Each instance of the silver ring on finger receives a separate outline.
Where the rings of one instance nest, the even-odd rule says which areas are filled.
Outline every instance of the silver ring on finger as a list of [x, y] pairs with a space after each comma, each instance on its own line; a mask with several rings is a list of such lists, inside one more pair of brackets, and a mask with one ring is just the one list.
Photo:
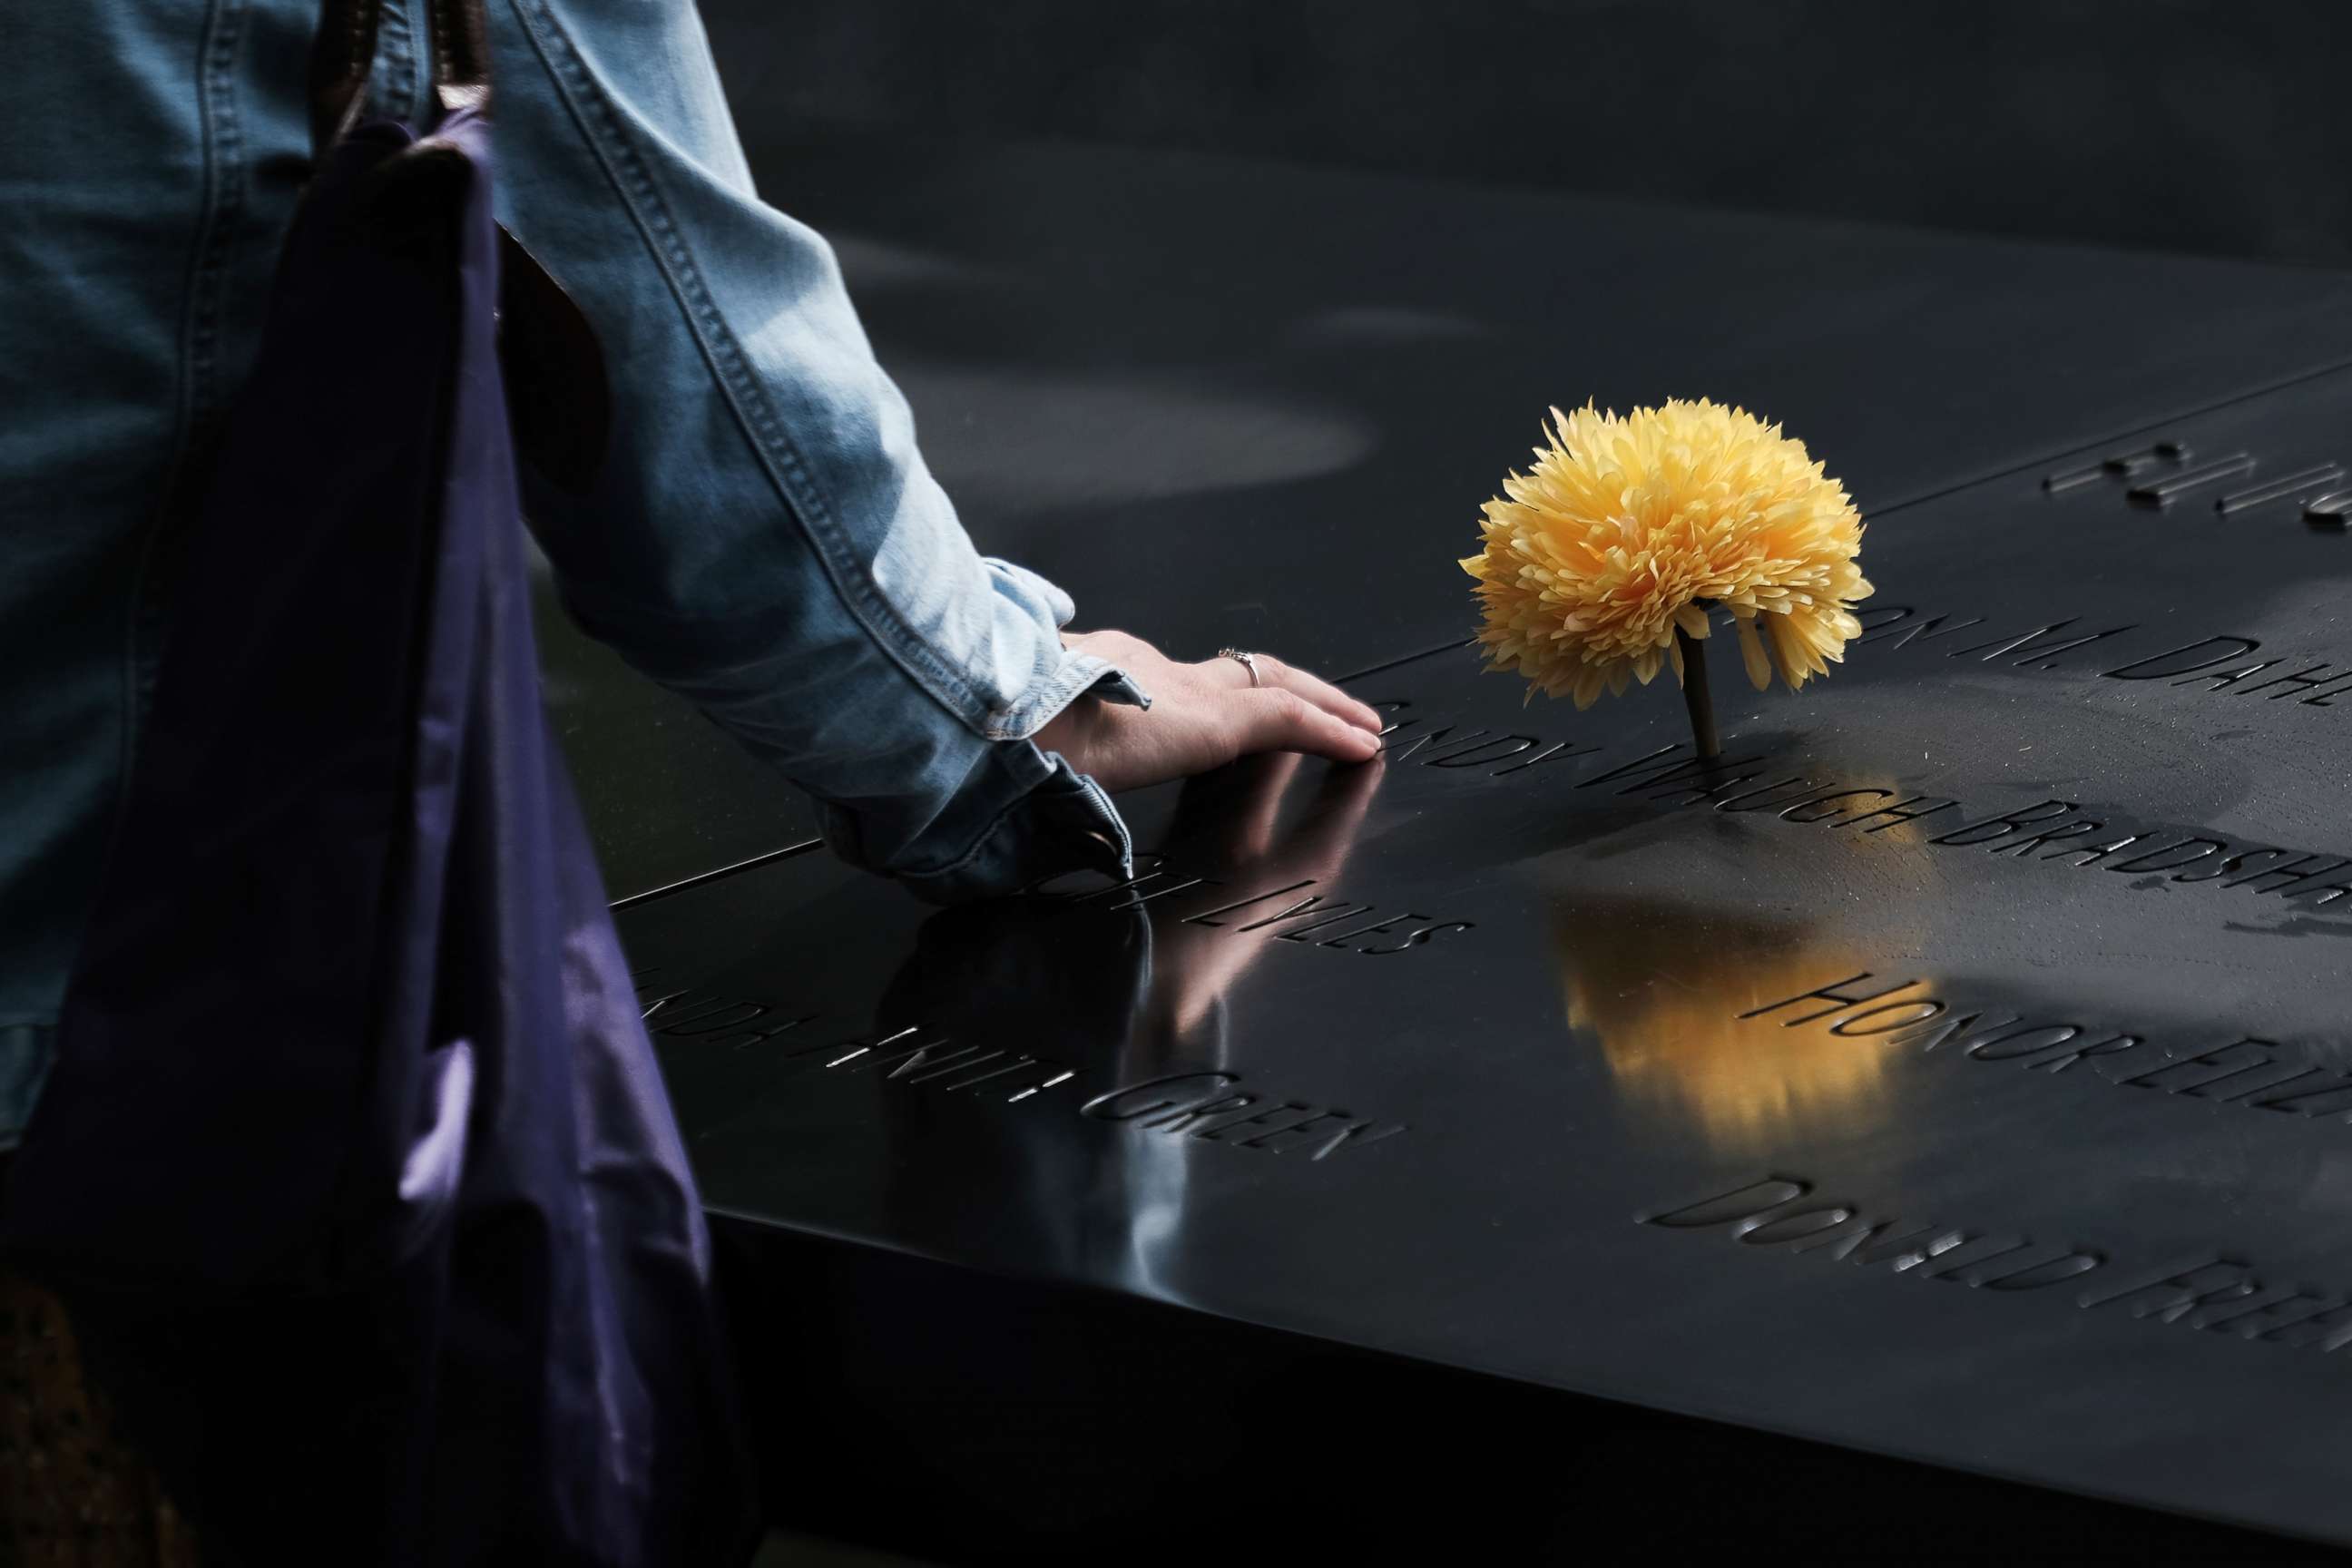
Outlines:
[[1217, 655], [1218, 658], [1231, 658], [1240, 663], [1248, 672], [1252, 688], [1255, 689], [1264, 684], [1256, 661], [1257, 657], [1255, 653], [1230, 647], [1220, 648]]

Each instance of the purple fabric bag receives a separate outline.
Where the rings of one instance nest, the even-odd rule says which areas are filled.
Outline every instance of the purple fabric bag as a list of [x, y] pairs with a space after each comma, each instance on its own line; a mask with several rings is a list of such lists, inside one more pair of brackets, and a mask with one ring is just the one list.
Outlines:
[[259, 356], [187, 521], [160, 676], [112, 860], [61, 1020], [58, 1061], [9, 1177], [0, 1233], [9, 1262], [66, 1295], [93, 1366], [208, 1547], [227, 1561], [695, 1564], [747, 1557], [748, 1494], [703, 1220], [570, 786], [541, 706], [513, 458], [497, 346], [499, 252], [480, 92], [451, 68], [480, 42], [475, 30], [442, 39], [445, 119], [428, 138], [373, 121], [334, 140], [289, 233]]

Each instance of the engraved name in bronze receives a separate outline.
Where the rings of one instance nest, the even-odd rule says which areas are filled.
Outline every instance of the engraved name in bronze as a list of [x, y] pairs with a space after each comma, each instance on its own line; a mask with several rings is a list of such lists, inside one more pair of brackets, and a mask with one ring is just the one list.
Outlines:
[[[863, 1075], [895, 1085], [1021, 1105], [1056, 1089], [1066, 1101], [1087, 1071], [1048, 1056], [959, 1040], [940, 1030], [912, 1026], [888, 1034], [845, 1037], [803, 1033], [819, 1015], [789, 1016], [769, 1003], [703, 991], [640, 985], [639, 995], [648, 1032], [659, 1042], [682, 1042], [698, 1051], [760, 1049], [768, 1062], [807, 1068], [813, 1074]], [[1376, 1145], [1409, 1130], [1406, 1124], [1362, 1117], [1336, 1105], [1295, 1100], [1227, 1068], [1160, 1075], [1093, 1094], [1077, 1107], [1080, 1115], [1149, 1134], [1267, 1153], [1304, 1152], [1310, 1163]]]
[[1885, 982], [1865, 971], [1736, 1015], [1736, 1018], [1788, 1027], [1818, 1026], [1832, 1035], [2054, 1075], [2083, 1069], [2092, 1079], [2158, 1096], [2316, 1120], [2352, 1123], [2352, 1075], [2312, 1066], [2277, 1041], [2252, 1036], [2184, 1050], [2141, 1034], [2072, 1018], [1965, 1008], [1923, 990], [1918, 979]]
[[[2344, 1293], [2304, 1285], [2270, 1286], [2247, 1263], [2216, 1251], [2201, 1252], [2142, 1269], [2114, 1273], [2106, 1251], [2067, 1242], [2042, 1243], [2021, 1234], [1977, 1231], [1948, 1224], [1878, 1216], [1851, 1199], [1822, 1200], [1810, 1180], [1772, 1174], [1731, 1190], [1635, 1218], [1645, 1226], [1683, 1232], [1721, 1231], [1741, 1247], [1784, 1250], [1880, 1271], [1884, 1277], [1937, 1281], [1975, 1290], [2042, 1293], [2088, 1313], [2221, 1335], [2242, 1342], [2331, 1352], [2352, 1343], [2352, 1301]], [[2089, 1288], [2063, 1289], [2094, 1273], [2104, 1277]]]

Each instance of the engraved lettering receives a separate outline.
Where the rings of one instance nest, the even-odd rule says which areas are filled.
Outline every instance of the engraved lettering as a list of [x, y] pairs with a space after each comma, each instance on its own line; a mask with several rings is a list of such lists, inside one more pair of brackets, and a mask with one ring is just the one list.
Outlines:
[[671, 1033], [678, 1025], [698, 1021], [717, 1013], [743, 1005], [722, 997], [709, 997], [689, 1004], [682, 1009], [673, 1009], [668, 1005], [677, 999], [693, 994], [688, 990], [680, 990], [655, 999], [642, 1010], [641, 1017], [649, 1021], [658, 1013], [666, 1014], [660, 1025], [653, 1026], [654, 1032]]
[[1003, 1051], [992, 1050], [984, 1052], [975, 1046], [956, 1046], [951, 1040], [935, 1040], [888, 1058], [879, 1058], [853, 1070], [863, 1070], [868, 1067], [887, 1067], [886, 1077], [917, 1082], [940, 1075], [942, 1070], [956, 1071], [1003, 1055]]
[[1972, 825], [1966, 825], [1929, 839], [1930, 843], [1945, 846], [1969, 846], [1997, 841], [2024, 831], [2027, 825], [2065, 816], [2076, 810], [2075, 803], [2061, 800], [2049, 800]]
[[2038, 846], [2101, 831], [2105, 825], [2103, 819], [2077, 818], [2029, 836], [2013, 844], [2003, 843], [1990, 852], [1994, 855], [2008, 855], [2021, 859], [2032, 858], [2031, 851]]
[[2280, 1089], [2315, 1079], [2335, 1080], [2340, 1076], [2319, 1068], [2305, 1068], [2293, 1072], [2287, 1077], [2247, 1087], [2244, 1090], [2212, 1098], [2231, 1103], [2242, 1103], [2257, 1108], [2276, 1109], [2252, 1098], [2255, 1094]]
[[1801, 1253], [1825, 1248], [1830, 1258], [1865, 1266], [1886, 1262], [1896, 1272], [1906, 1270], [1941, 1254], [1962, 1247], [1973, 1237], [1930, 1223], [1904, 1227], [1910, 1222], [1892, 1218], [1873, 1224], [1864, 1223], [1859, 1229], [1842, 1237], [1827, 1230], [1792, 1244], [1790, 1251]]
[[1661, 760], [1669, 758], [1683, 749], [1678, 745], [1668, 745], [1660, 748], [1609, 772], [1580, 782], [1577, 788], [1589, 788], [1642, 773], [1672, 772], [1690, 766], [1689, 760], [1664, 763], [1661, 767]]
[[1146, 1130], [1163, 1131], [1171, 1136], [1181, 1135], [1202, 1121], [1260, 1103], [1262, 1097], [1248, 1092], [1236, 1092], [1174, 1110], [1165, 1114], [1139, 1123]]
[[[1842, 1037], [1852, 1037], [1888, 1033], [1923, 1024], [1946, 1011], [1946, 1004], [1938, 999], [1922, 998], [1883, 1004], [1846, 1016], [1830, 1026], [1829, 1033]], [[1853, 1027], [1863, 1020], [1891, 1012], [1906, 1015], [1891, 1022], [1866, 1028]]]
[[1301, 1142], [1276, 1146], [1275, 1140], [1294, 1134], [1309, 1135], [1320, 1121], [1349, 1120], [1349, 1114], [1344, 1110], [1328, 1110], [1316, 1112], [1297, 1121], [1237, 1143], [1235, 1147], [1264, 1150], [1271, 1153], [1280, 1154], [1303, 1146], [1304, 1136]]
[[2271, 700], [2295, 695], [2298, 689], [2325, 687], [2336, 677], [2311, 679], [2332, 667], [2328, 664], [2321, 663], [2244, 688], [2245, 695], [2274, 686], [2286, 686], [2288, 690], [2272, 693]]
[[[1048, 1087], [1042, 1079], [1062, 1080], [1055, 1075], [1070, 1076], [1061, 1064], [1053, 1060], [1022, 1054], [1007, 1064], [990, 1068], [986, 1070], [940, 1086], [943, 1092], [953, 1092], [973, 1088], [983, 1082], [991, 1082], [1025, 1073], [1034, 1073], [1041, 1076], [1041, 1081], [1031, 1089]], [[1012, 1084], [999, 1083], [998, 1088], [1012, 1088]]]
[[1718, 781], [1706, 787], [1690, 786], [1687, 792], [1690, 798], [1680, 805], [1694, 805], [1702, 800], [1716, 801], [1719, 804], [1728, 792], [1737, 791], [1761, 776], [1760, 773], [1750, 772], [1739, 773]]
[[[940, 1092], [955, 1092], [973, 1088], [980, 1084], [1034, 1068], [1040, 1066], [1036, 1058], [1016, 1052], [1009, 1061], [940, 1085]], [[949, 1073], [961, 1072], [961, 1068], [946, 1069]], [[993, 1052], [991, 1057], [1002, 1056], [1006, 1053]]]
[[2331, 1352], [2352, 1342], [2352, 1302], [2328, 1307], [2259, 1336], [2262, 1341], [2295, 1348], [2315, 1347], [2323, 1353]]
[[2048, 1059], [2027, 1061], [2022, 1064], [2031, 1070], [2054, 1074], [2067, 1070], [2081, 1062], [2095, 1057], [2126, 1054], [2148, 1043], [2142, 1037], [2127, 1034], [2116, 1034], [2095, 1042], [2069, 1048], [2062, 1048]]
[[2245, 1102], [2255, 1107], [2310, 1118], [2336, 1115], [2352, 1110], [2352, 1082], [2347, 1082], [2339, 1074], [2326, 1074], [2337, 1081], [2337, 1087], [2285, 1096], [2271, 1094]]
[[1143, 851], [1131, 857], [1132, 876], [1105, 880], [1101, 872], [1083, 868], [1049, 874], [1026, 885], [1021, 891], [1030, 896], [1079, 902], [1091, 898], [1106, 895], [1156, 876], [1166, 862], [1166, 856], [1157, 851]]
[[2005, 1236], [1979, 1236], [1933, 1255], [1941, 1260], [1919, 1268], [1914, 1277], [1962, 1284], [1974, 1289], [1981, 1276], [1983, 1266], [1995, 1260], [2012, 1258], [2017, 1252], [2032, 1250], [2032, 1245], [2027, 1237]]
[[644, 1004], [641, 1009], [641, 1019], [650, 1019], [654, 1014], [677, 999], [692, 994], [687, 989], [676, 990], [656, 997], [646, 999], [642, 995], [646, 987], [640, 987], [638, 994]]
[[[1454, 732], [1451, 723], [1436, 729], [1419, 731], [1400, 751], [1392, 740], [1385, 739], [1408, 726], [1419, 723], [1417, 719], [1406, 719], [1384, 733], [1384, 750], [1391, 764], [1399, 764], [1412, 758], [1417, 752], [1443, 740]], [[1481, 731], [1474, 732], [1482, 734], [1486, 731]]]
[[2170, 684], [2178, 686], [2206, 684], [2209, 691], [2220, 691], [2263, 670], [2284, 662], [2278, 658], [2260, 660], [2233, 668], [2212, 670], [2174, 680]]
[[[1687, 795], [1690, 799], [1677, 804], [1689, 804], [1706, 797], [1725, 784], [1725, 775], [1733, 770], [1750, 766], [1761, 759], [1720, 757], [1710, 760], [1685, 759], [1647, 777], [1639, 779], [1616, 792], [1621, 795], [1656, 791], [1653, 798], [1663, 799], [1669, 795]], [[1750, 773], [1727, 781], [1736, 784], [1759, 775]], [[1601, 779], [1586, 781], [1587, 784], [1601, 783]]]
[[1756, 800], [1789, 785], [1796, 785], [1801, 795], [1812, 787], [1812, 781], [1796, 775], [1759, 788], [1718, 800], [1713, 809], [1733, 814], [1772, 809], [1799, 803], [1786, 797], [1765, 801], [1759, 805], [1746, 805], [1738, 803]]
[[1291, 893], [1312, 885], [1314, 879], [1307, 879], [1282, 888], [1184, 918], [1184, 923], [1194, 923], [1213, 927], [1222, 927], [1228, 923], [1210, 917], [1229, 913]]
[[[1307, 1121], [1317, 1119], [1318, 1113], [1308, 1104], [1286, 1100], [1222, 1123], [1214, 1128], [1196, 1131], [1190, 1135], [1198, 1140], [1213, 1142], [1221, 1141], [1226, 1133], [1238, 1129], [1255, 1126], [1277, 1131], [1293, 1130], [1300, 1124], [1298, 1120], [1280, 1121], [1289, 1112], [1304, 1112]], [[1242, 1147], [1260, 1147], [1270, 1132], [1261, 1132], [1243, 1141]]]
[[2074, 863], [2080, 868], [2086, 868], [2135, 844], [2141, 843], [2156, 835], [2144, 833], [2131, 833], [2105, 844], [2053, 851], [2042, 858], [2054, 860], [2083, 857]]
[[[1983, 617], [1976, 617], [1946, 626], [1947, 616], [1938, 615], [1917, 622], [1890, 623], [1883, 636], [1892, 648], [1900, 649], [1916, 639], [1922, 643], [1986, 624]], [[1863, 646], [1875, 640], [1881, 640], [1882, 633], [1870, 633], [1855, 639], [1856, 646]], [[1898, 623], [1903, 628], [1898, 632], [1894, 629]]]
[[1445, 932], [1475, 929], [1475, 921], [1448, 921], [1420, 928], [1410, 932], [1403, 942], [1389, 947], [1363, 947], [1353, 950], [1360, 953], [1370, 955], [1391, 954], [1408, 951], [1412, 947], [1424, 944]]
[[2119, 1084], [2157, 1089], [2168, 1093], [2193, 1092], [2196, 1086], [2212, 1084], [2253, 1068], [2269, 1066], [2274, 1058], [2260, 1047], [2242, 1041], [2183, 1057], [2141, 1073], [2111, 1080]]
[[1320, 1161], [1344, 1148], [1364, 1148], [1406, 1131], [1404, 1124], [1376, 1125], [1368, 1121], [1360, 1121], [1341, 1128], [1308, 1157], [1313, 1161]]
[[694, 1037], [731, 1028], [763, 1016], [772, 1010], [767, 1005], [745, 1001], [723, 1005], [712, 1010], [688, 1016], [685, 1021], [666, 1023], [657, 1032], [667, 1037]]
[[[1924, 1040], [1919, 1047], [1923, 1053], [1936, 1050], [1957, 1038], [1961, 1038], [1964, 1055], [1979, 1037], [1969, 1038], [1968, 1035], [1982, 1015], [1972, 1013], [1963, 1016], [1948, 1017], [1941, 1024], [1931, 1026], [1924, 1025], [1914, 1034], [1895, 1042], [1906, 1047]], [[1990, 1026], [1998, 1028], [2021, 1021], [2013, 1016]]]
[[[2181, 675], [2251, 653], [2261, 646], [2259, 639], [2232, 636], [2211, 637], [2100, 673], [2106, 678], [2129, 680], [2161, 679]], [[2220, 651], [2207, 653], [2202, 650], [2216, 648]]]
[[1834, 801], [1866, 795], [1885, 799], [1894, 795], [1892, 790], [1867, 788], [1855, 788], [1815, 796], [1779, 812], [1781, 820], [1809, 824], [1839, 815], [1845, 808], [1838, 807], [1808, 815], [1798, 815], [1801, 811]]
[[1374, 924], [1356, 928], [1340, 933], [1318, 944], [1327, 948], [1341, 948], [1357, 937], [1382, 932], [1406, 921], [1430, 919], [1425, 915], [1409, 912], [1385, 918]]
[[[1305, 924], [1274, 933], [1274, 939], [1290, 942], [1306, 942], [1309, 933], [1368, 912], [1371, 906], [1364, 903], [1341, 903], [1320, 911], [1316, 919]], [[1310, 899], [1303, 909], [1296, 909], [1237, 929], [1244, 931], [1276, 923], [1313, 908], [1317, 900]]]
[[[2084, 1032], [2080, 1026], [2069, 1023], [2053, 1024], [2024, 1024], [2007, 1032], [1971, 1043], [1964, 1048], [1966, 1055], [1977, 1059], [1993, 1061], [2009, 1060], [2040, 1054], [2055, 1046], [2062, 1046], [2078, 1037]], [[2046, 1035], [2055, 1037], [2038, 1040], [2032, 1037]], [[1995, 1050], [1996, 1046], [2010, 1046], [2010, 1049]], [[2013, 1042], [2025, 1041], [2021, 1047]]]
[[2231, 1310], [2217, 1312], [2200, 1311], [2189, 1318], [2190, 1325], [2207, 1331], [2228, 1334], [2247, 1341], [2273, 1337], [2281, 1330], [2346, 1305], [2342, 1298], [2307, 1292], [2293, 1288], [2271, 1293], [2269, 1299], [2245, 1302]]
[[[2248, 1037], [2236, 1043], [2262, 1050], [2270, 1058], [2265, 1068], [2250, 1068], [2225, 1079], [2188, 1091], [2195, 1098], [2208, 1099], [2222, 1103], [2235, 1103], [2261, 1092], [2279, 1089], [2309, 1076], [2310, 1070], [2279, 1061], [2277, 1053], [2278, 1042], [2258, 1037]], [[2242, 1082], [2250, 1077], [2253, 1081]]]
[[1139, 879], [1139, 884], [1129, 889], [1130, 897], [1119, 902], [1102, 905], [1104, 910], [1113, 912], [1136, 909], [1150, 901], [1205, 885], [1219, 886], [1223, 884], [1209, 883], [1205, 878], [1194, 877], [1175, 881], [1168, 886], [1155, 889], [1148, 892], [1141, 891], [1139, 883], [1152, 879]]
[[[1031, 891], [1041, 896], [1064, 899], [1072, 903], [1087, 903], [1150, 882], [1166, 874], [1168, 857], [1159, 852], [1147, 852], [1133, 858], [1134, 875], [1122, 879], [1116, 879], [1100, 887], [1087, 886], [1087, 882], [1101, 874], [1085, 869], [1048, 878], [1032, 886]], [[1052, 884], [1066, 880], [1075, 881], [1079, 885], [1075, 890], [1052, 891]]]
[[[2175, 869], [2217, 854], [2229, 847], [2225, 841], [2192, 837], [2162, 849], [2153, 850], [2105, 868], [2109, 872], [2126, 874]], [[2159, 859], [2169, 856], [2179, 856], [2179, 858]]]
[[1843, 1205], [1834, 1205], [1808, 1208], [1761, 1221], [1742, 1225], [1736, 1233], [1738, 1240], [1747, 1245], [1767, 1246], [1796, 1241], [1822, 1231], [1840, 1227], [1853, 1218], [1856, 1211]]
[[[2280, 897], [2289, 899], [2312, 898], [2315, 903], [2323, 905], [2351, 895], [2352, 889], [2340, 882], [2329, 882], [2319, 879], [2352, 868], [2352, 861], [2338, 858], [2310, 870], [2297, 872], [2279, 887], [2264, 890]], [[2278, 868], [2275, 873], [2266, 872], [2263, 877], [2288, 871], [2305, 863], [2298, 859], [2293, 866]]]
[[2244, 1264], [2210, 1256], [2207, 1260], [2170, 1269], [2155, 1277], [2077, 1297], [2078, 1304], [2086, 1309], [2112, 1304], [2129, 1306], [2132, 1317], [2173, 1323], [2209, 1300], [2230, 1300], [2245, 1293], [2251, 1277]]
[[[1062, 1083], [1075, 1079], [1078, 1075], [1076, 1070], [1065, 1068], [1033, 1085], [1021, 1088], [1005, 1097], [1005, 1103], [1013, 1103], [1054, 1088]], [[1050, 1068], [1058, 1065], [1048, 1061], [1040, 1061], [1040, 1068]]]
[[1979, 662], [1990, 662], [2013, 652], [2023, 652], [2024, 657], [2011, 661], [2015, 667], [2043, 660], [2042, 668], [2056, 668], [2049, 661], [2055, 656], [2136, 628], [2133, 623], [2038, 647], [2032, 647], [2037, 640], [2075, 624], [2076, 617], [2052, 624], [2004, 642], [2000, 639], [1954, 652], [1947, 657], [1957, 658], [1980, 653]]
[[[1321, 910], [1328, 918], [1332, 907], [1326, 903], [1323, 895], [1312, 895], [1276, 914], [1234, 928], [1239, 931], [1254, 931]], [[1367, 911], [1370, 905], [1352, 902], [1339, 910], [1339, 919]]]
[[1557, 742], [1522, 762], [1496, 770], [1492, 776], [1499, 777], [1527, 770], [1546, 763], [1593, 754], [1602, 748], [1596, 746], [1575, 747], [1569, 742]]
[[[735, 1051], [769, 1040], [814, 1020], [819, 1015], [807, 1015], [747, 1030], [740, 1034], [708, 1042], [708, 1047], [713, 1049], [723, 1045]], [[783, 1052], [783, 1060], [824, 1047], [820, 1045], [813, 1045], [797, 1051]]]
[[2061, 1283], [2102, 1267], [2106, 1260], [2103, 1254], [2075, 1249], [2011, 1273], [1989, 1276], [1969, 1282], [1986, 1289], [2014, 1291], [2042, 1289]]
[[1220, 1091], [1239, 1081], [1239, 1075], [1210, 1071], [1171, 1075], [1122, 1089], [1116, 1089], [1089, 1100], [1080, 1107], [1080, 1113], [1093, 1118], [1116, 1121], [1128, 1121], [1163, 1111], [1186, 1102], [1172, 1099], [1160, 1099], [1137, 1108], [1129, 1108], [1125, 1102], [1134, 1097], [1161, 1091], [1173, 1085], [1204, 1083]]
[[[2286, 863], [2225, 879], [2224, 886], [2232, 888], [2267, 881], [2273, 878], [2284, 878], [2284, 884], [2277, 889], [2260, 889], [2256, 890], [2284, 894], [2287, 888], [2352, 867], [2352, 860], [2309, 854], [2299, 854]], [[2284, 855], [2292, 852], [2281, 850], [2259, 853]], [[2323, 863], [2313, 867], [2315, 860]]]
[[1806, 1194], [1812, 1189], [1810, 1183], [1769, 1176], [1741, 1187], [1660, 1213], [1636, 1217], [1640, 1223], [1672, 1228], [1702, 1228], [1755, 1217]]
[[1781, 1020], [1783, 1026], [1791, 1027], [1838, 1013], [1863, 1003], [1875, 1001], [1917, 985], [1918, 980], [1902, 981], [1883, 989], [1856, 995], [1844, 994], [1840, 989], [1874, 978], [1872, 972], [1865, 971], [1828, 984], [1736, 1015], [1738, 1019], [1755, 1018], [1791, 1005], [1816, 1000], [1832, 1002], [1833, 1005], [1790, 1019]]
[[1836, 826], [1843, 826], [1856, 825], [1878, 816], [1887, 816], [1889, 821], [1864, 831], [1874, 834], [1884, 831], [1903, 822], [1915, 820], [1956, 807], [1958, 801], [1943, 799], [1920, 810], [1908, 810], [1933, 797], [1916, 795], [1847, 819]]
[[[1507, 734], [1474, 746], [1423, 759], [1424, 765], [1449, 768], [1489, 765], [1533, 750], [1541, 742], [1535, 737], [1514, 734]], [[1498, 746], [1509, 748], [1499, 752], [1491, 750]], [[1487, 756], [1478, 754], [1491, 752]]]

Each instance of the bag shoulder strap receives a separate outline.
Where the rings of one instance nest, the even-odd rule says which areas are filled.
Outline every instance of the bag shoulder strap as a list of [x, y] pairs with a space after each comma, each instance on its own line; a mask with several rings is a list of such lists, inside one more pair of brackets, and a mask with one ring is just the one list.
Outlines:
[[[310, 58], [310, 95], [314, 151], [323, 152], [363, 113], [365, 88], [374, 67], [382, 0], [320, 0], [320, 18]], [[418, 0], [420, 17], [426, 36], [436, 103], [444, 114], [463, 106], [487, 111], [489, 93], [488, 48], [482, 0]]]
[[[611, 421], [610, 392], [604, 358], [595, 334], [574, 301], [527, 249], [503, 226], [500, 231], [500, 344], [516, 443], [542, 477], [566, 494], [584, 494], [595, 479], [606, 454]], [[314, 151], [321, 154], [365, 112], [364, 94], [373, 68], [382, 0], [321, 0], [320, 21], [310, 60], [310, 89]], [[436, 104], [444, 115], [461, 108], [487, 111], [489, 97], [488, 46], [482, 0], [415, 0], [427, 29]]]

